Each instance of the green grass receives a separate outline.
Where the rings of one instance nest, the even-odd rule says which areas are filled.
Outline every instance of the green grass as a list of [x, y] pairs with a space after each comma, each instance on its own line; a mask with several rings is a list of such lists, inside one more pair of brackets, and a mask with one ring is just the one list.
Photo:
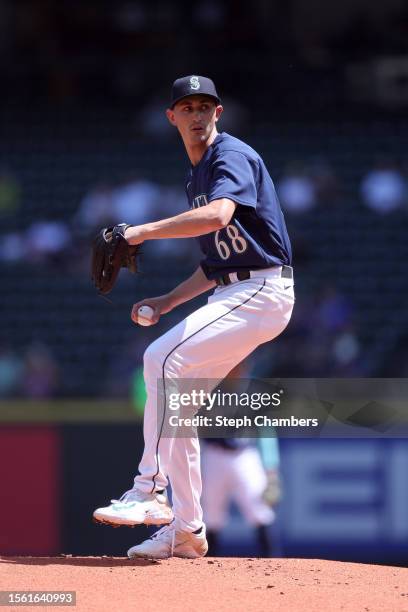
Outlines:
[[89, 400], [80, 398], [67, 400], [4, 400], [0, 401], [0, 423], [67, 423], [88, 422], [92, 423], [125, 422], [137, 422], [141, 420], [140, 414], [130, 401], [118, 400]]

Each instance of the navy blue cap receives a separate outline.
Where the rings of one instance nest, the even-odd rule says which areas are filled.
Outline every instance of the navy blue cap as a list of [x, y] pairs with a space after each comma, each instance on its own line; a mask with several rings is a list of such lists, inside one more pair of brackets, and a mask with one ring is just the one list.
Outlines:
[[210, 96], [215, 99], [216, 103], [220, 105], [221, 101], [218, 95], [213, 81], [209, 78], [201, 76], [192, 75], [177, 79], [173, 84], [172, 88], [171, 97], [170, 108], [173, 109], [174, 105], [180, 100], [188, 96], [200, 94]]

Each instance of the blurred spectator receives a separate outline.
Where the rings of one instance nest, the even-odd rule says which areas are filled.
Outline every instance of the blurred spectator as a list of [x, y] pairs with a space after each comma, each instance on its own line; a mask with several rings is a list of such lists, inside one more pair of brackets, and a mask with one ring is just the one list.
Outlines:
[[48, 221], [44, 220], [33, 223], [26, 233], [26, 244], [30, 259], [38, 262], [56, 259], [66, 251], [70, 245], [71, 241], [70, 231], [65, 223], [61, 221]]
[[219, 126], [222, 131], [231, 132], [243, 130], [248, 125], [249, 115], [247, 108], [240, 102], [234, 99], [224, 96], [222, 98], [222, 106], [229, 111], [221, 115]]
[[315, 312], [315, 319], [312, 323], [312, 328], [314, 327], [319, 330], [319, 334], [325, 331], [328, 333], [335, 333], [344, 329], [350, 323], [353, 313], [353, 307], [349, 299], [339, 291], [336, 287], [328, 285], [324, 287], [321, 293], [318, 297]]
[[362, 348], [354, 324], [355, 307], [352, 301], [333, 286], [327, 285], [323, 290], [315, 306], [313, 315], [310, 320], [311, 325], [303, 354], [307, 359], [310, 376], [350, 377], [367, 375], [366, 365], [362, 357]]
[[[304, 377], [319, 377], [342, 375], [347, 371], [356, 371], [356, 363], [361, 357], [360, 345], [353, 327], [353, 320], [355, 312], [354, 303], [334, 286], [326, 284], [319, 293], [313, 292], [308, 298], [304, 296], [297, 304], [293, 318], [285, 336], [282, 340], [275, 356], [277, 366], [273, 363], [274, 359], [272, 353], [270, 359], [270, 371], [266, 372], [266, 376]], [[265, 356], [264, 362], [267, 363], [267, 356]]]
[[151, 181], [135, 179], [118, 186], [113, 192], [113, 216], [115, 223], [125, 222], [131, 224], [137, 225], [152, 221], [155, 216], [160, 199], [160, 187]]
[[302, 320], [301, 324], [305, 330], [304, 335], [298, 339], [299, 343], [296, 352], [302, 357], [297, 366], [302, 369], [305, 376], [327, 376], [334, 375], [333, 371], [336, 367], [336, 355], [345, 355], [346, 347], [340, 345], [334, 349], [335, 344], [339, 338], [351, 324], [354, 311], [352, 302], [334, 286], [328, 284], [322, 288], [321, 293], [314, 296], [314, 300], [305, 307], [301, 313]]
[[[189, 210], [185, 190], [177, 186], [167, 185], [161, 186], [151, 181], [139, 179], [134, 179], [124, 182], [115, 188], [104, 184], [98, 185], [84, 197], [74, 218], [75, 228], [82, 222], [89, 232], [97, 232], [100, 228], [122, 222], [126, 222], [137, 225], [163, 218], [174, 216]], [[153, 258], [165, 257], [170, 255], [182, 258], [191, 253], [193, 248], [191, 240], [182, 239], [176, 240], [170, 239], [158, 241], [148, 241], [144, 247], [144, 253]], [[11, 251], [8, 257], [12, 258], [18, 254], [18, 243], [10, 238], [2, 249]]]
[[102, 183], [94, 187], [81, 201], [79, 209], [74, 217], [74, 221], [83, 223], [91, 231], [96, 231], [103, 227], [124, 222], [137, 225], [152, 221], [156, 216], [161, 197], [161, 190], [160, 186], [151, 181], [133, 178], [123, 182], [115, 187]]
[[26, 241], [23, 235], [17, 232], [13, 232], [4, 235], [0, 237], [0, 260], [7, 262], [17, 262], [22, 260], [26, 257], [27, 253], [27, 248]]
[[283, 176], [277, 183], [277, 190], [280, 201], [284, 210], [290, 213], [297, 214], [307, 212], [316, 206], [317, 202], [317, 195], [314, 183], [307, 173], [304, 165], [299, 162], [292, 162], [286, 169]]
[[148, 103], [143, 107], [138, 116], [135, 125], [136, 127], [141, 129], [144, 134], [153, 137], [161, 138], [164, 136], [174, 134], [174, 129], [169, 122], [166, 116], [163, 102], [168, 94], [161, 93], [150, 99]]
[[159, 200], [157, 210], [157, 212], [160, 218], [174, 216], [185, 212], [189, 209], [186, 194], [184, 189], [177, 186], [165, 185], [161, 187]]
[[59, 381], [59, 369], [57, 364], [48, 348], [44, 345], [39, 343], [35, 343], [27, 349], [24, 362], [24, 374], [22, 382], [22, 391], [24, 396], [34, 399], [43, 399], [55, 396], [58, 389]]
[[16, 213], [20, 205], [21, 188], [17, 180], [6, 167], [0, 167], [0, 216], [11, 215]]
[[19, 388], [23, 371], [23, 364], [21, 358], [16, 355], [12, 350], [4, 346], [0, 346], [0, 398], [10, 397], [16, 394]]
[[350, 328], [341, 333], [336, 339], [333, 345], [333, 354], [335, 358], [336, 362], [342, 365], [348, 364], [353, 361], [358, 354], [360, 349], [359, 343], [354, 333]]
[[330, 374], [333, 377], [343, 376], [352, 377], [364, 376], [368, 374], [365, 369], [365, 364], [361, 357], [361, 347], [354, 328], [350, 325], [335, 337], [332, 347], [331, 356], [333, 360], [333, 367]]
[[400, 208], [407, 200], [407, 184], [397, 166], [391, 160], [384, 158], [377, 163], [375, 167], [364, 176], [360, 188], [361, 196], [365, 205], [377, 213], [386, 214]]
[[74, 218], [75, 224], [82, 224], [90, 230], [97, 229], [108, 226], [112, 223], [114, 218], [113, 205], [113, 200], [112, 187], [108, 184], [104, 183], [100, 183], [93, 188], [85, 195], [80, 204], [80, 206]]

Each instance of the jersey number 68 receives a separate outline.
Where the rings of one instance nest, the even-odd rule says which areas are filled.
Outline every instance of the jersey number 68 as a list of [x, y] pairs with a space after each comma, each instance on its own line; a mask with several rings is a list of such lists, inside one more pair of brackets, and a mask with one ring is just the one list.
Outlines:
[[236, 226], [232, 225], [228, 225], [226, 228], [227, 235], [231, 242], [231, 247], [229, 245], [227, 241], [219, 239], [219, 237], [221, 230], [216, 231], [215, 236], [215, 245], [220, 256], [223, 260], [227, 260], [231, 254], [231, 248], [237, 254], [241, 254], [245, 252], [247, 248], [247, 241], [240, 235]]

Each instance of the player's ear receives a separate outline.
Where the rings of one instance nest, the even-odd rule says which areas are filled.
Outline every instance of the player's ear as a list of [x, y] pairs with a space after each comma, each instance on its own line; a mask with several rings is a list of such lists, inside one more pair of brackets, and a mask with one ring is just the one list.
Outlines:
[[174, 126], [176, 126], [175, 118], [174, 113], [171, 109], [167, 109], [166, 111], [166, 115], [170, 123]]
[[223, 111], [223, 106], [221, 105], [217, 105], [216, 108], [216, 122], [219, 119]]

